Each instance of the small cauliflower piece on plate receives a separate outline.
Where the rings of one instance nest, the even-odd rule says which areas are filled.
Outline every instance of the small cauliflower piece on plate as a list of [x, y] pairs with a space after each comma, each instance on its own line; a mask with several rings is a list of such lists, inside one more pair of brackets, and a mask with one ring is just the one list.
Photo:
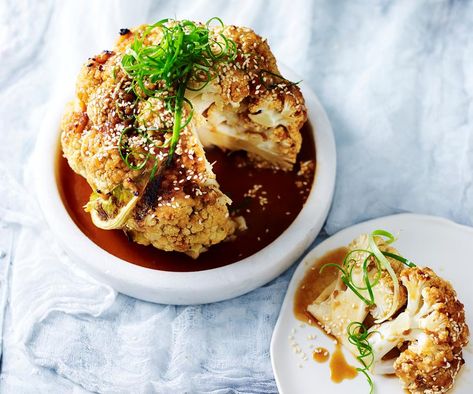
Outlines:
[[[404, 311], [392, 320], [372, 327], [370, 331], [375, 333], [368, 338], [374, 354], [373, 371], [381, 373], [395, 373], [402, 381], [405, 389], [412, 393], [442, 393], [448, 391], [453, 385], [457, 374], [464, 362], [462, 355], [462, 349], [468, 342], [469, 330], [465, 320], [464, 308], [451, 284], [438, 276], [429, 268], [412, 267], [404, 269], [400, 274], [400, 278], [403, 285], [407, 290], [407, 305]], [[396, 359], [382, 360], [387, 353], [396, 348], [401, 349], [400, 355]]]

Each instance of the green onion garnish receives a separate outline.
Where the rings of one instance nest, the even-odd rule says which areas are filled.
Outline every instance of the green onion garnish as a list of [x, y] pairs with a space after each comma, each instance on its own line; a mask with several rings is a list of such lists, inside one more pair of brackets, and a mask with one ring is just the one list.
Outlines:
[[[379, 275], [378, 274], [374, 281], [370, 282], [367, 269], [372, 253], [365, 250], [353, 250], [346, 256], [342, 265], [332, 263], [324, 264], [320, 270], [321, 274], [326, 267], [333, 267], [337, 269], [342, 273], [340, 278], [344, 284], [354, 292], [363, 302], [369, 306], [374, 305], [374, 299], [371, 288], [378, 283], [380, 275], [380, 271], [378, 271]], [[351, 254], [356, 252], [367, 252], [368, 254], [363, 264], [363, 281], [366, 285], [366, 287], [357, 285], [353, 280], [353, 269], [355, 266], [355, 260], [350, 258]], [[368, 299], [361, 294], [359, 290], [368, 290], [371, 299]]]
[[[215, 77], [218, 64], [235, 60], [237, 53], [237, 47], [234, 41], [228, 38], [222, 33], [211, 33], [210, 26], [212, 22], [217, 22], [223, 29], [224, 25], [220, 18], [213, 17], [204, 26], [188, 20], [177, 21], [165, 19], [147, 27], [141, 35], [135, 34], [133, 42], [121, 62], [122, 67], [132, 80], [129, 90], [134, 92], [137, 98], [143, 100], [152, 97], [163, 100], [165, 107], [173, 113], [174, 122], [171, 130], [162, 130], [163, 132], [172, 131], [172, 136], [168, 144], [163, 145], [169, 148], [166, 164], [170, 165], [180, 137], [181, 132], [191, 121], [193, 114], [193, 107], [191, 102], [184, 97], [187, 89], [195, 91], [201, 90]], [[120, 138], [119, 150], [123, 160], [130, 169], [143, 168], [149, 158], [148, 154], [140, 164], [132, 163], [133, 154], [126, 138]], [[157, 44], [147, 44], [147, 38], [157, 28], [161, 36]], [[143, 135], [147, 130], [141, 130], [134, 124], [135, 134]], [[156, 171], [156, 162], [152, 172], [152, 176]], [[121, 133], [123, 137], [131, 131]]]
[[409, 260], [403, 257], [392, 253], [386, 252], [382, 252], [384, 256], [392, 258], [398, 261], [411, 268], [414, 267], [416, 267], [416, 264]]
[[373, 393], [374, 385], [372, 380], [369, 374], [369, 370], [374, 362], [374, 355], [372, 347], [368, 340], [371, 335], [378, 332], [376, 331], [371, 331], [370, 333], [363, 323], [357, 322], [352, 322], [347, 326], [348, 341], [357, 348], [359, 355], [355, 358], [361, 363], [363, 367], [356, 368], [356, 370], [364, 374], [370, 386], [370, 394]]

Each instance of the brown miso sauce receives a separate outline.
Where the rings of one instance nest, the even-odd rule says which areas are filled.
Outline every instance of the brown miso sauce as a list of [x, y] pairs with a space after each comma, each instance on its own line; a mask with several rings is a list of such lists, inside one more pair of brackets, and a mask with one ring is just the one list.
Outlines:
[[330, 283], [334, 281], [338, 275], [338, 271], [332, 267], [328, 267], [320, 273], [320, 270], [323, 265], [329, 263], [342, 264], [343, 261], [347, 253], [347, 247], [341, 247], [328, 252], [319, 258], [315, 260], [311, 267], [307, 271], [304, 277], [299, 284], [295, 294], [294, 305], [294, 313], [296, 318], [311, 325], [318, 326], [316, 319], [307, 312], [307, 307], [314, 302], [314, 301]]
[[320, 347], [318, 347], [313, 350], [312, 356], [315, 362], [322, 363], [327, 362], [330, 356], [330, 354], [327, 349]]
[[339, 383], [346, 379], [352, 379], [356, 377], [358, 373], [355, 367], [348, 364], [343, 353], [341, 345], [337, 344], [333, 353], [330, 360], [329, 366], [330, 368], [331, 380], [336, 383]]
[[[251, 164], [241, 165], [246, 162], [246, 154], [242, 152], [226, 153], [217, 148], [206, 150], [208, 160], [215, 163], [213, 168], [222, 191], [233, 200], [232, 206], [239, 209], [238, 215], [244, 216], [248, 229], [237, 234], [236, 239], [211, 246], [208, 251], [201, 254], [198, 259], [193, 259], [182, 253], [161, 251], [151, 246], [143, 246], [129, 240], [121, 230], [102, 230], [93, 225], [89, 214], [84, 211], [83, 207], [89, 199], [92, 190], [85, 179], [71, 170], [66, 160], [59, 152], [57, 167], [57, 180], [62, 200], [70, 216], [83, 233], [96, 244], [113, 255], [134, 264], [154, 269], [180, 272], [206, 270], [227, 265], [252, 255], [271, 243], [292, 223], [302, 208], [308, 196], [308, 191], [302, 192], [295, 182], [301, 179], [297, 175], [300, 161], [315, 160], [315, 146], [311, 127], [307, 122], [301, 130], [303, 141], [297, 164], [292, 172], [286, 172], [255, 168]], [[255, 185], [261, 185], [268, 200], [267, 205], [261, 206], [258, 198], [250, 199], [244, 196]], [[314, 174], [310, 174], [308, 183], [312, 183]]]
[[[299, 284], [295, 294], [294, 305], [294, 313], [297, 319], [315, 326], [319, 326], [318, 321], [311, 315], [307, 312], [307, 308], [327, 287], [331, 283], [336, 279], [338, 272], [335, 267], [328, 267], [320, 272], [321, 267], [326, 264], [342, 264], [348, 251], [347, 247], [341, 247], [330, 251], [314, 261]], [[339, 383], [346, 379], [352, 379], [357, 376], [357, 372], [356, 368], [348, 364], [344, 356], [341, 345], [337, 344], [334, 351], [331, 356], [327, 350], [323, 348], [315, 348], [313, 352], [313, 359], [317, 362], [325, 362], [330, 358], [329, 366], [332, 382]]]

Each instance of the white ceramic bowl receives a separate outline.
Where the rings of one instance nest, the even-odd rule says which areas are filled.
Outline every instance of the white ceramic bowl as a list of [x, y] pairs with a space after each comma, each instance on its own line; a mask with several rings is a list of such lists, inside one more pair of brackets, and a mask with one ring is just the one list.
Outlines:
[[[192, 272], [171, 272], [150, 269], [135, 265], [116, 257], [99, 247], [83, 234], [70, 217], [60, 197], [56, 180], [55, 164], [59, 141], [59, 122], [67, 100], [73, 96], [72, 92], [67, 96], [52, 103], [41, 127], [33, 158], [37, 194], [41, 208], [50, 227], [68, 254], [94, 277], [108, 284], [118, 291], [137, 298], [158, 303], [175, 304], [197, 304], [215, 302], [241, 295], [263, 285], [281, 274], [302, 254], [319, 232], [325, 220], [332, 201], [336, 172], [336, 153], [332, 129], [326, 114], [316, 96], [305, 83], [301, 82], [300, 86], [306, 101], [310, 121], [313, 127], [316, 147], [316, 175], [312, 190], [302, 210], [292, 224], [273, 242], [255, 254], [235, 263], [215, 269]], [[293, 81], [301, 79], [283, 67], [283, 74]]]

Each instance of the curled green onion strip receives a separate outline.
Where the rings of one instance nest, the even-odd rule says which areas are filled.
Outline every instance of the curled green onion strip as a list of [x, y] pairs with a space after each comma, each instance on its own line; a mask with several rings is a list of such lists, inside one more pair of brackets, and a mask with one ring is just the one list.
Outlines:
[[341, 276], [340, 278], [345, 285], [349, 288], [364, 302], [368, 305], [372, 305], [371, 300], [366, 299], [358, 290], [357, 287], [353, 282], [351, 278], [351, 271], [349, 272], [343, 267], [337, 264], [331, 263], [327, 263], [329, 264], [325, 264], [321, 267], [320, 272], [321, 273], [328, 267], [333, 267], [337, 269], [341, 272]]
[[148, 151], [143, 159], [142, 157], [142, 161], [137, 163], [136, 165], [136, 161], [141, 158], [138, 158], [139, 154], [137, 154], [132, 150], [127, 141], [124, 140], [127, 135], [127, 133], [135, 131], [134, 127], [128, 127], [123, 129], [120, 135], [118, 143], [119, 147], [119, 153], [121, 158], [130, 169], [135, 170], [139, 170], [143, 169], [148, 161], [150, 156]]
[[[395, 241], [395, 237], [390, 233], [384, 230], [374, 230], [369, 236], [369, 246], [377, 260], [378, 260], [383, 269], [387, 271], [391, 278], [393, 282], [394, 288], [393, 296], [394, 300], [398, 300], [399, 296], [399, 281], [396, 274], [391, 265], [385, 254], [379, 249], [376, 242], [375, 237], [381, 237], [385, 240], [386, 244], [390, 244]], [[387, 319], [394, 314], [397, 309], [397, 303], [393, 302], [390, 310], [386, 317], [382, 320], [377, 322], [381, 322]]]
[[384, 256], [389, 257], [398, 261], [402, 263], [408, 267], [413, 268], [411, 267], [416, 267], [416, 264], [411, 261], [410, 260], [398, 255], [392, 253], [386, 252], [382, 252]]
[[356, 357], [366, 369], [369, 369], [372, 365], [374, 361], [374, 355], [373, 350], [368, 340], [370, 336], [377, 332], [375, 331], [369, 332], [363, 323], [357, 322], [352, 322], [347, 326], [348, 341], [357, 348], [359, 352], [359, 356]]
[[[233, 61], [237, 55], [237, 44], [223, 34], [211, 34], [210, 29], [212, 24], [217, 22], [223, 29], [224, 25], [220, 18], [215, 17], [208, 20], [206, 24], [200, 25], [188, 20], [176, 21], [165, 19], [147, 27], [140, 36], [135, 33], [134, 40], [122, 59], [121, 65], [131, 79], [129, 91], [134, 93], [141, 101], [151, 97], [163, 100], [166, 109], [173, 114], [172, 136], [169, 142], [169, 150], [166, 165], [171, 163], [182, 131], [190, 122], [193, 116], [193, 107], [191, 102], [185, 98], [185, 90], [200, 91], [215, 77], [218, 64]], [[130, 158], [135, 156], [129, 151], [131, 146], [119, 143], [120, 155], [130, 169], [144, 168], [149, 156], [138, 166], [130, 163]], [[147, 43], [147, 37], [157, 28], [161, 36], [157, 44]], [[156, 172], [156, 162], [151, 172], [153, 176]], [[136, 134], [140, 134], [135, 122]]]
[[369, 370], [373, 364], [374, 360], [374, 353], [368, 339], [372, 335], [379, 332], [375, 331], [369, 331], [363, 323], [359, 322], [351, 322], [347, 328], [348, 341], [357, 348], [359, 355], [355, 358], [362, 364], [363, 368], [357, 368], [356, 370], [364, 374], [370, 386], [370, 394], [373, 393], [374, 385], [372, 380], [369, 374]]
[[370, 389], [369, 394], [372, 394], [374, 391], [374, 384], [372, 379], [368, 372], [365, 368], [356, 368], [357, 371], [363, 373], [369, 385]]

